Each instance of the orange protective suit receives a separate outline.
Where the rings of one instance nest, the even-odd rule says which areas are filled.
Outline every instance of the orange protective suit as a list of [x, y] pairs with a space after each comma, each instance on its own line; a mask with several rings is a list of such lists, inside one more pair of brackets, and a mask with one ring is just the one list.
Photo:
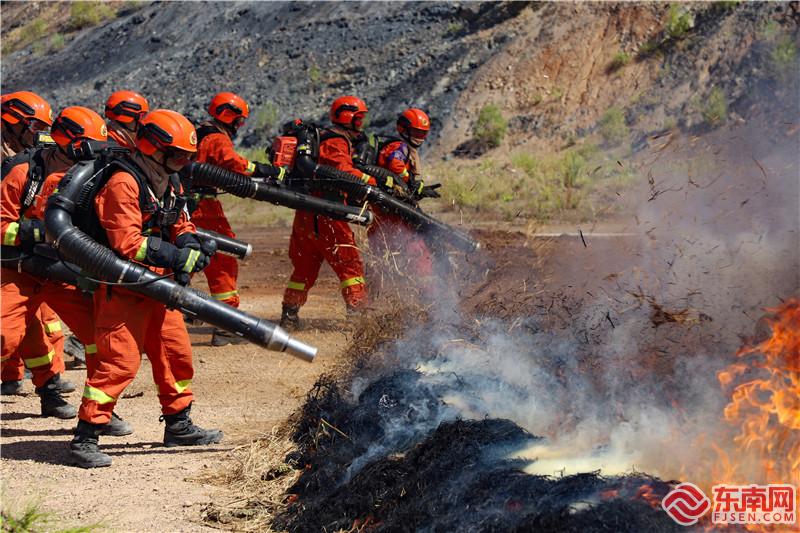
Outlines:
[[[79, 413], [80, 419], [93, 424], [104, 424], [109, 421], [116, 401], [135, 377], [140, 365], [141, 353], [145, 352], [151, 362], [154, 380], [158, 389], [163, 414], [175, 414], [189, 406], [194, 398], [190, 388], [193, 375], [191, 344], [180, 312], [166, 309], [163, 304], [122, 288], [109, 289], [103, 285], [94, 296], [95, 335], [97, 367], [88, 377]], [[146, 237], [142, 234], [151, 214], [143, 215], [139, 202], [139, 186], [135, 178], [126, 172], [118, 170], [112, 174], [106, 186], [101, 189], [95, 199], [95, 210], [108, 239], [110, 248], [125, 258], [138, 259], [146, 247]], [[183, 233], [196, 231], [194, 225], [183, 216], [171, 227], [172, 241]], [[155, 272], [161, 274], [164, 270], [149, 266]]]
[[[197, 130], [202, 133], [204, 129], [214, 131], [201, 137], [198, 147], [197, 162], [212, 164], [234, 172], [250, 176], [255, 171], [255, 164], [238, 154], [235, 150], [231, 139], [227, 133], [212, 123], [207, 121]], [[223, 254], [215, 254], [208, 267], [203, 271], [208, 283], [210, 295], [215, 299], [235, 307], [239, 306], [240, 301], [237, 284], [238, 276], [238, 261], [233, 257]], [[235, 234], [229, 224], [215, 190], [204, 189], [195, 193], [199, 196], [196, 210], [192, 214], [192, 222], [198, 227], [206, 229], [234, 238]]]
[[[22, 372], [19, 362], [19, 356], [33, 374], [33, 381], [36, 386], [41, 386], [54, 375], [64, 371], [63, 354], [63, 335], [60, 322], [53, 310], [67, 317], [65, 321], [86, 344], [92, 344], [92, 324], [91, 307], [79, 290], [60, 283], [44, 281], [17, 271], [14, 264], [4, 264], [1, 287], [2, 297], [0, 304], [2, 319], [2, 381], [21, 380]], [[3, 181], [0, 199], [0, 232], [3, 236], [3, 246], [18, 246], [20, 242], [18, 232], [23, 215], [28, 219], [40, 219], [46, 198], [43, 186], [33, 205], [21, 214], [22, 198], [28, 178], [28, 163], [22, 163], [11, 169]], [[52, 166], [53, 158], [46, 158], [45, 167]], [[51, 308], [43, 304], [48, 301], [52, 302]], [[93, 351], [91, 345], [86, 351]]]
[[[283, 305], [302, 306], [306, 302], [309, 291], [316, 281], [323, 261], [327, 261], [339, 278], [342, 295], [347, 306], [354, 309], [362, 307], [367, 304], [367, 293], [363, 263], [352, 230], [346, 222], [329, 218], [306, 211], [296, 210], [289, 247], [289, 256], [293, 266], [293, 270], [283, 297]], [[367, 183], [375, 184], [374, 178], [355, 168], [352, 161], [352, 143], [345, 137], [337, 135], [326, 138], [323, 134], [323, 139], [320, 144], [318, 164], [327, 165], [352, 174]], [[347, 135], [337, 128], [331, 130], [339, 135]]]
[[[422, 237], [418, 234], [400, 217], [382, 210], [376, 206], [371, 206], [375, 219], [367, 232], [371, 253], [377, 258], [391, 257], [390, 266], [397, 269], [401, 275], [411, 276], [426, 292], [430, 291], [433, 280], [433, 259], [430, 251]], [[415, 155], [411, 153], [412, 148], [402, 140], [389, 142], [378, 154], [378, 165], [398, 175], [408, 184], [416, 174]]]

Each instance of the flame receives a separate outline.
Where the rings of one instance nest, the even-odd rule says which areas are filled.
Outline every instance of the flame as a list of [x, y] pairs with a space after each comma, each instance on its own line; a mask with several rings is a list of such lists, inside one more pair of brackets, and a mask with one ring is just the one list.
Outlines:
[[[772, 335], [765, 340], [747, 345], [737, 352], [737, 362], [718, 374], [718, 378], [725, 391], [733, 385], [730, 401], [723, 411], [724, 418], [737, 432], [732, 441], [733, 446], [727, 449], [717, 446], [718, 459], [715, 477], [719, 482], [743, 484], [750, 483], [789, 483], [800, 487], [800, 301], [793, 299], [779, 307], [767, 310], [774, 314], [768, 320]], [[750, 379], [743, 383], [735, 384], [745, 379]]]

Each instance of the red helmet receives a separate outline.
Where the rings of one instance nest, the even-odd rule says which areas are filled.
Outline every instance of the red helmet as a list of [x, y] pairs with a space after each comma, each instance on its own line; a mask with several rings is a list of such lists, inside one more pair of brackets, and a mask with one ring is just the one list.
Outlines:
[[149, 110], [149, 105], [146, 99], [141, 95], [132, 91], [123, 90], [115, 92], [108, 98], [105, 108], [105, 116], [109, 119], [125, 124], [137, 123]]
[[409, 108], [399, 115], [397, 121], [397, 130], [400, 135], [414, 147], [419, 147], [424, 141], [430, 130], [430, 120], [427, 114], [423, 111], [417, 108]]
[[20, 91], [1, 96], [1, 100], [2, 116], [2, 120], [12, 124], [16, 124], [23, 120], [30, 127], [39, 127], [35, 129], [43, 130], [52, 125], [53, 121], [52, 110], [50, 104], [40, 96], [32, 92], [26, 91]]
[[51, 129], [51, 137], [62, 149], [77, 140], [84, 140], [107, 141], [107, 130], [105, 122], [101, 116], [94, 111], [85, 107], [72, 106], [63, 109], [54, 120]]
[[353, 96], [343, 96], [335, 100], [332, 105], [330, 111], [330, 119], [332, 123], [360, 131], [363, 126], [363, 121], [368, 111], [368, 109], [364, 101], [357, 97]]
[[[158, 109], [147, 114], [140, 120], [137, 132], [136, 146], [143, 154], [151, 156], [157, 151], [163, 152], [165, 156], [164, 164], [175, 170], [189, 163], [197, 151], [197, 137], [195, 128], [189, 120], [179, 113], [170, 110]], [[167, 160], [173, 163], [168, 165]]]
[[237, 128], [241, 126], [249, 115], [249, 107], [245, 100], [236, 94], [229, 92], [221, 92], [214, 96], [209, 104], [208, 111], [213, 118], [223, 123]]

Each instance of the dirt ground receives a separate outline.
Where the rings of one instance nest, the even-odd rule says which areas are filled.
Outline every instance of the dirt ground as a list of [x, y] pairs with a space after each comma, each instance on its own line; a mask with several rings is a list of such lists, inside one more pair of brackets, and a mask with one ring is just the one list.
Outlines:
[[[143, 358], [139, 374], [118, 405], [117, 412], [134, 426], [135, 434], [125, 437], [106, 437], [100, 441], [105, 451], [114, 457], [112, 468], [89, 470], [64, 465], [74, 422], [39, 417], [38, 399], [29, 380], [25, 385], [25, 396], [2, 397], [2, 440], [0, 444], [3, 509], [20, 509], [32, 503], [62, 519], [60, 526], [99, 524], [112, 531], [213, 531], [200, 522], [200, 510], [218, 490], [190, 479], [219, 466], [229, 450], [269, 431], [296, 408], [319, 375], [329, 369], [347, 343], [343, 306], [334, 274], [326, 268], [303, 313], [309, 328], [297, 337], [320, 348], [318, 358], [311, 364], [249, 344], [225, 347], [210, 347], [210, 327], [191, 327], [195, 364], [193, 420], [201, 426], [219, 428], [226, 434], [222, 445], [192, 449], [167, 449], [162, 447], [163, 426], [158, 420], [160, 412], [147, 358]], [[254, 246], [254, 256], [243, 265], [240, 278], [243, 297], [242, 309], [274, 321], [279, 317], [280, 299], [291, 266], [286, 255], [289, 231], [249, 230], [239, 234]], [[66, 377], [82, 387], [85, 370], [69, 370]], [[77, 405], [80, 395], [78, 391], [69, 395], [69, 401]], [[200, 278], [197, 287], [204, 289], [205, 280]]]

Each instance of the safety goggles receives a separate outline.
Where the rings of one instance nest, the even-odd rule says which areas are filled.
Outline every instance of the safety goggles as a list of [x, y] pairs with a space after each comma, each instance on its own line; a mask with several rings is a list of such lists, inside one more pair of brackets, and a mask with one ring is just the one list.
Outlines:
[[240, 116], [235, 119], [232, 123], [233, 128], [238, 129], [244, 125], [246, 121], [246, 119], [244, 116]]
[[189, 152], [177, 149], [169, 149], [164, 151], [165, 155], [164, 164], [172, 170], [177, 171], [189, 164], [196, 158], [196, 152]]
[[355, 114], [352, 120], [352, 124], [354, 128], [358, 131], [364, 130], [363, 129], [366, 121], [366, 117], [367, 113], [365, 112], [360, 112]]

